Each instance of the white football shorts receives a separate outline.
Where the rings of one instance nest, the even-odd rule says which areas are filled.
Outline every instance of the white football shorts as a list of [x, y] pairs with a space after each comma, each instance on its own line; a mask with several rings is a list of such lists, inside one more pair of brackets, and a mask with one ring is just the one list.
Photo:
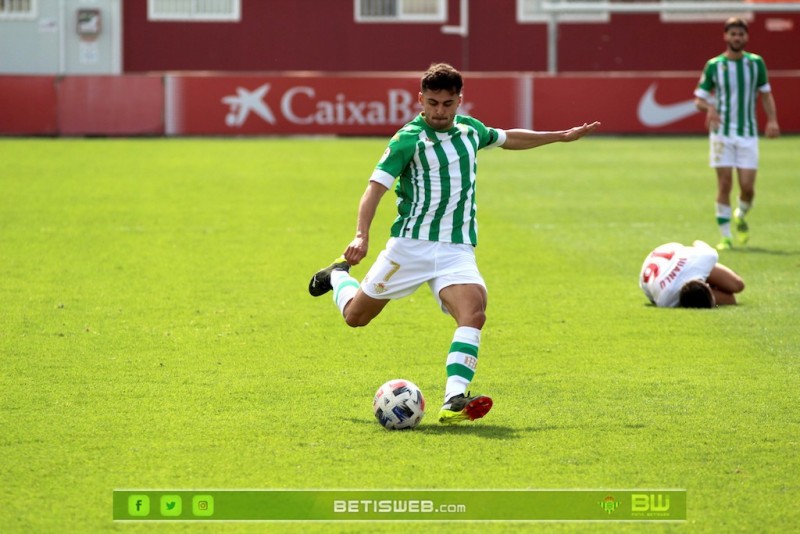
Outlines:
[[725, 136], [712, 133], [710, 135], [710, 166], [714, 168], [721, 167], [727, 167], [749, 169], [757, 169], [759, 160], [758, 137]]
[[391, 237], [361, 283], [361, 289], [368, 296], [378, 299], [398, 299], [412, 294], [418, 287], [427, 282], [441, 309], [448, 314], [438, 294], [442, 289], [451, 285], [462, 284], [478, 284], [486, 290], [486, 285], [478, 269], [473, 245], [467, 244], [444, 243], [412, 239]]

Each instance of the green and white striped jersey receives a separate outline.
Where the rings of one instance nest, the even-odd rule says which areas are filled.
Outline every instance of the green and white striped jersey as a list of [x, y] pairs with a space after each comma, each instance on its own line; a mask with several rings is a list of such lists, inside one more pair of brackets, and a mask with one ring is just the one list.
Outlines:
[[391, 229], [391, 236], [431, 241], [477, 245], [476, 191], [477, 151], [483, 148], [502, 145], [507, 137], [503, 130], [488, 127], [472, 117], [456, 115], [453, 127], [448, 131], [438, 131], [427, 125], [421, 113], [413, 120], [402, 127], [392, 138], [370, 179], [390, 188], [398, 176], [396, 188], [398, 215]]
[[759, 135], [756, 119], [756, 99], [758, 92], [771, 92], [766, 67], [762, 58], [756, 54], [744, 52], [742, 59], [734, 60], [726, 58], [724, 54], [711, 59], [706, 63], [702, 76], [694, 94], [710, 102], [714, 102], [721, 119], [720, 127], [716, 133], [726, 136], [734, 136], [752, 137]]

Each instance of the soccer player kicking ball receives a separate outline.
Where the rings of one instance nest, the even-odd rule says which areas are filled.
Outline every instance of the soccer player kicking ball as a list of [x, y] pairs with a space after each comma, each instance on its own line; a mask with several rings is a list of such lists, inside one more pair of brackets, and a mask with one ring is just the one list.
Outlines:
[[[513, 150], [529, 149], [555, 142], [574, 141], [594, 131], [600, 123], [585, 124], [567, 130], [542, 132], [523, 129], [502, 130], [488, 127], [476, 119], [458, 114], [463, 83], [461, 74], [449, 64], [432, 64], [422, 77], [418, 99], [424, 111], [394, 135], [372, 174], [359, 204], [356, 234], [340, 258], [314, 275], [309, 284], [310, 295], [317, 297], [333, 289], [333, 299], [350, 327], [365, 326], [382, 311], [389, 301], [410, 295], [424, 283], [428, 284], [443, 311], [455, 319], [457, 326], [446, 360], [447, 379], [444, 402], [437, 419], [444, 425], [483, 418], [493, 405], [491, 397], [469, 394], [466, 390], [476, 371], [481, 330], [486, 320], [487, 293], [485, 283], [478, 269], [474, 252], [477, 241], [475, 190], [477, 152], [482, 148], [500, 147]], [[370, 227], [381, 199], [397, 178], [398, 215], [391, 228], [391, 237], [361, 283], [348, 274], [350, 267], [359, 264], [368, 254]]]
[[639, 285], [649, 300], [659, 307], [712, 308], [721, 305], [736, 305], [736, 295], [745, 289], [744, 281], [734, 271], [718, 262], [718, 252], [703, 241], [695, 240], [692, 246], [685, 246], [679, 243], [669, 243], [659, 246], [646, 257], [640, 272]]

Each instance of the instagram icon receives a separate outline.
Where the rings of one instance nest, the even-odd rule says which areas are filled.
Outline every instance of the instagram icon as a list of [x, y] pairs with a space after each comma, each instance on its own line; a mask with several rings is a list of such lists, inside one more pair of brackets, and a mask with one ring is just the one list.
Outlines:
[[195, 495], [192, 499], [192, 512], [194, 516], [203, 517], [211, 517], [214, 513], [214, 498], [210, 495]]

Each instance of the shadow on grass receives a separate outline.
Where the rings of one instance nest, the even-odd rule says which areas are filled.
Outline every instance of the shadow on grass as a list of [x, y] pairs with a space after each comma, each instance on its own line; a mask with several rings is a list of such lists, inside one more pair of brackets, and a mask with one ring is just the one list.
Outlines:
[[546, 425], [535, 427], [516, 428], [499, 425], [485, 424], [470, 424], [466, 423], [461, 425], [446, 426], [442, 425], [423, 425], [416, 430], [427, 435], [468, 435], [480, 437], [488, 439], [498, 439], [503, 440], [514, 439], [518, 439], [532, 433], [559, 430], [558, 426]]
[[[452, 426], [438, 425], [434, 423], [423, 424], [413, 430], [413, 432], [428, 435], [467, 435], [480, 437], [488, 439], [497, 439], [504, 440], [521, 438], [533, 433], [564, 429], [560, 426], [547, 425], [519, 428], [492, 424], [476, 423], [467, 423]], [[345, 420], [355, 424], [375, 426], [375, 422], [370, 420], [350, 418]]]
[[723, 255], [728, 253], [739, 254], [745, 254], [750, 253], [780, 256], [796, 256], [800, 255], [800, 251], [780, 250], [767, 249], [759, 247], [743, 246], [735, 247], [729, 250], [724, 251]]

